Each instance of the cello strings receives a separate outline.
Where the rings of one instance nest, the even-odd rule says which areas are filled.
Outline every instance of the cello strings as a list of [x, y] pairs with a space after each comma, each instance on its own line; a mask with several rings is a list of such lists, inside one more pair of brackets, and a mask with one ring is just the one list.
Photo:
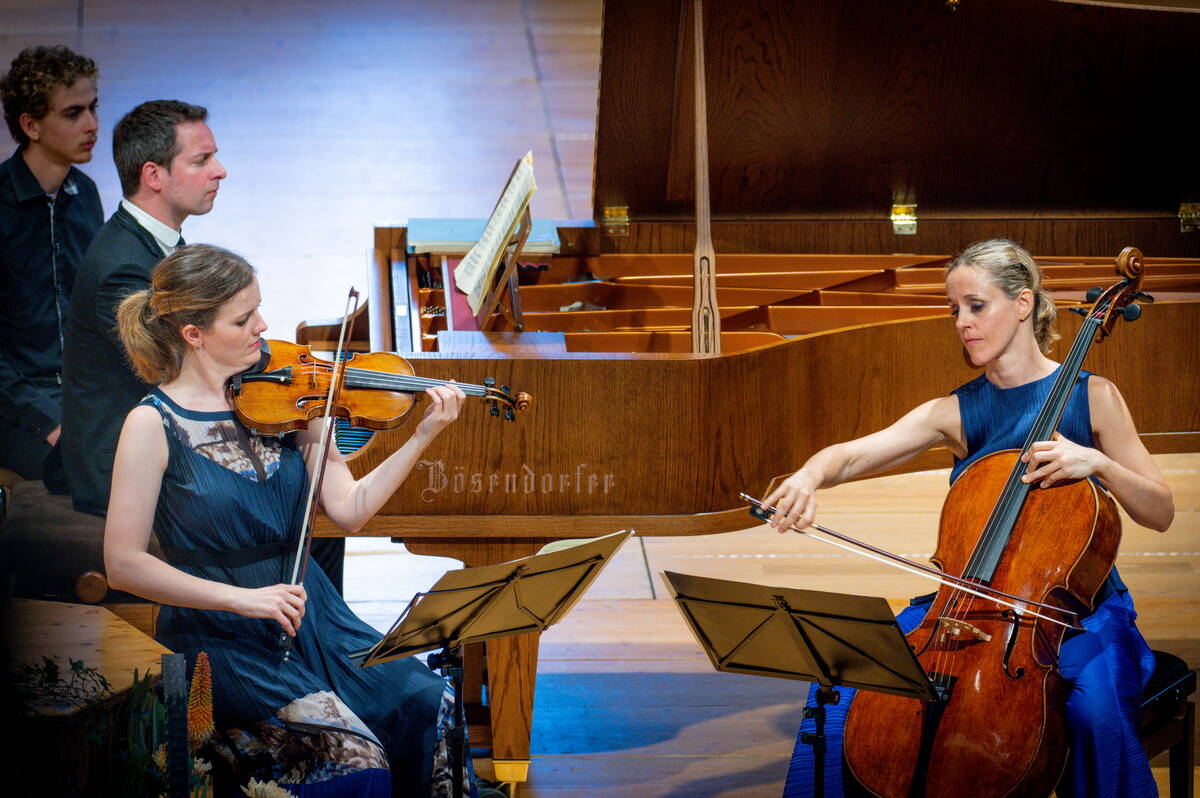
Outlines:
[[[1077, 336], [1044, 405], [1020, 451], [1023, 456], [1036, 441], [1045, 439], [1048, 433], [1046, 428], [1052, 416], [1057, 424], [1076, 378], [1078, 369], [1090, 345], [1092, 335]], [[992, 515], [989, 519], [980, 542], [969, 560], [967, 574], [973, 574], [980, 567], [985, 551], [995, 546], [997, 536], [1003, 534], [1002, 528], [998, 528], [1004, 521], [1004, 514], [1018, 498], [1017, 494], [1028, 490], [1029, 486], [1020, 481], [1026, 466], [1018, 459], [1007, 479]]]
[[[1099, 325], [1098, 313], [1106, 312], [1109, 303], [1098, 302], [1084, 322], [1061, 368], [1059, 374], [1020, 451], [1023, 456], [1035, 442], [1047, 439], [1056, 427], [1077, 380], [1078, 372], [1095, 336], [1096, 329]], [[1032, 486], [1020, 480], [1027, 466], [1018, 458], [1006, 481], [1000, 497], [969, 560], [964, 576], [984, 577], [978, 573], [985, 558], [993, 560], [993, 571], [1009, 539], [1025, 497]], [[958, 601], [950, 617], [963, 621], [974, 609], [974, 595]]]
[[[992, 574], [980, 573], [983, 561], [989, 558], [993, 560], [992, 570], [1011, 536], [1011, 532], [1030, 485], [1020, 481], [1026, 467], [1018, 458], [1005, 483], [1001, 495], [986, 524], [979, 542], [973, 551], [964, 575], [984, 580]], [[1023, 455], [1033, 443], [1046, 437], [1046, 427], [1052, 417], [1056, 424], [1075, 381], [1083, 357], [1090, 346], [1091, 333], [1078, 336], [1021, 451]], [[952, 617], [961, 620], [974, 610], [974, 598], [967, 598], [959, 602], [962, 611], [953, 613]]]
[[[1092, 335], [1088, 333], [1077, 336], [1059, 374], [1020, 451], [1023, 456], [1036, 441], [1044, 439], [1049, 433], [1047, 427], [1053, 417], [1055, 426], [1074, 384], [1078, 369], [1090, 345]], [[1027, 491], [1029, 486], [1020, 481], [1026, 467], [1018, 461], [1011, 471], [981, 539], [981, 545], [977, 548], [968, 565], [969, 572], [977, 576], [987, 576], [976, 573], [986, 552], [994, 548], [996, 536], [1002, 534], [1006, 511], [1011, 513], [1011, 504], [1018, 499], [1017, 494]]]

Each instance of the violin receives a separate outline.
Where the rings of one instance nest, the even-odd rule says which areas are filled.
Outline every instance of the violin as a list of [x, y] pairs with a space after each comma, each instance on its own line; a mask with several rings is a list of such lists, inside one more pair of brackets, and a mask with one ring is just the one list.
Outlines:
[[[313, 356], [310, 347], [285, 341], [263, 339], [259, 363], [231, 379], [236, 414], [247, 427], [259, 434], [280, 434], [307, 427], [310, 420], [324, 415], [335, 363]], [[417, 395], [430, 386], [451, 384], [450, 381], [418, 377], [409, 363], [399, 355], [381, 352], [368, 354], [351, 353], [342, 361], [343, 373], [337, 401], [331, 415], [347, 419], [351, 425], [376, 430], [390, 429], [398, 426], [415, 403]], [[533, 400], [529, 393], [519, 392], [514, 395], [507, 386], [496, 386], [493, 378], [487, 378], [482, 385], [454, 383], [468, 395], [484, 399], [492, 415], [513, 421], [516, 413], [527, 409]]]
[[[417, 377], [408, 362], [394, 353], [345, 354], [347, 323], [357, 306], [358, 292], [351, 287], [343, 316], [334, 362], [315, 357], [309, 347], [284, 341], [261, 339], [259, 362], [230, 380], [236, 416], [252, 431], [258, 434], [281, 434], [306, 427], [313, 418], [329, 421], [336, 417], [346, 418], [352, 425], [378, 430], [398, 427], [420, 393], [433, 386], [452, 384], [448, 381]], [[289, 585], [302, 584], [306, 575], [317, 507], [333, 437], [332, 424], [322, 424], [320, 441], [308, 463], [310, 477]], [[506, 386], [496, 387], [491, 377], [483, 385], [457, 384], [467, 395], [484, 398], [493, 416], [499, 416], [503, 405], [506, 420], [515, 420], [515, 412], [526, 409], [533, 399], [523, 391], [514, 397]], [[292, 638], [282, 630], [276, 640], [285, 664], [290, 657]]]

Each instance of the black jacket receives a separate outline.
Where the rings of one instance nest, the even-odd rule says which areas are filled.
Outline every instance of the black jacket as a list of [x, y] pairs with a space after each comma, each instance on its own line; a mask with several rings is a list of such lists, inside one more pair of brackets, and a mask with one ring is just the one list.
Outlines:
[[61, 374], [64, 322], [78, 267], [91, 240], [103, 223], [101, 203], [94, 181], [72, 166], [53, 201], [46, 195], [19, 151], [0, 165], [0, 416], [42, 439], [60, 424], [60, 406], [56, 397]]
[[149, 392], [149, 385], [136, 376], [129, 364], [116, 331], [115, 308], [126, 295], [148, 287], [151, 270], [164, 255], [157, 241], [124, 208], [119, 208], [96, 235], [80, 266], [68, 311], [63, 363], [63, 418], [62, 449], [68, 484], [76, 510], [99, 515], [106, 514], [115, 449], [126, 414]]

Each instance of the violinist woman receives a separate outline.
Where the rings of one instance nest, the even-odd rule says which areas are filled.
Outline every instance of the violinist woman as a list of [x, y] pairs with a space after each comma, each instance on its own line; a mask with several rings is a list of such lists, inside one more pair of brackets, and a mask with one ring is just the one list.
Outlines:
[[[951, 483], [976, 460], [995, 451], [1020, 448], [1047, 396], [1060, 364], [1045, 356], [1055, 338], [1055, 307], [1031, 255], [1010, 240], [991, 240], [971, 245], [946, 268], [946, 296], [967, 358], [984, 373], [946, 396], [929, 400], [879, 432], [821, 449], [764, 500], [778, 509], [770, 523], [780, 531], [812, 524], [817, 511], [817, 490], [897, 466], [934, 445], [943, 444], [955, 454]], [[1083, 631], [1069, 632], [1060, 649], [1059, 670], [1072, 687], [1066, 706], [1070, 754], [1057, 795], [1133, 798], [1158, 794], [1136, 730], [1140, 692], [1151, 674], [1155, 658], [1135, 626], [1136, 613], [1127, 589], [1114, 568], [1097, 596], [1093, 613], [1082, 620]], [[1170, 488], [1139, 438], [1127, 408], [1114, 383], [1081, 370], [1053, 439], [1032, 444], [1023, 481], [1042, 489], [1064, 480], [1092, 478], [1105, 487], [1137, 524], [1164, 532], [1173, 521], [1174, 509]], [[841, 703], [827, 708], [826, 795], [841, 795], [841, 733], [853, 689], [839, 688]], [[797, 744], [784, 795], [809, 795], [812, 774], [811, 747]], [[919, 625], [934, 596], [918, 599], [897, 618], [906, 634]]]
[[[441, 729], [453, 706], [444, 682], [412, 657], [361, 670], [348, 661], [347, 653], [374, 644], [380, 636], [353, 614], [316, 563], [309, 565], [303, 585], [287, 584], [301, 526], [312, 453], [319, 445], [320, 425], [279, 438], [255, 435], [235, 418], [229, 379], [258, 362], [265, 323], [259, 313], [260, 295], [253, 268], [241, 257], [215, 246], [182, 246], [154, 268], [150, 289], [131, 294], [118, 308], [119, 332], [135, 370], [155, 388], [127, 415], [117, 448], [105, 537], [105, 559], [110, 585], [162, 604], [157, 639], [192, 662], [199, 651], [207, 651], [211, 666], [216, 727], [240, 730], [230, 739], [248, 742], [240, 753], [268, 758], [255, 766], [299, 795], [447, 795], [451, 786]], [[373, 516], [408, 475], [424, 449], [458, 414], [464, 395], [455, 385], [429, 388], [429, 406], [408, 442], [370, 473], [356, 481], [335, 446], [329, 448], [320, 504], [327, 516], [342, 528], [356, 531]], [[281, 629], [293, 638], [290, 655], [285, 661], [278, 642]], [[147, 552], [152, 530], [161, 544], [165, 562]], [[294, 734], [299, 723], [322, 734]]]

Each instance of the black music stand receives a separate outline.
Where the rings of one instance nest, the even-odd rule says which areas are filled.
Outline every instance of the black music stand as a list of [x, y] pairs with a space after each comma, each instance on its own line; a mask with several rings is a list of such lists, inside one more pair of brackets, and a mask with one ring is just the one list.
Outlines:
[[683, 617], [716, 670], [819, 683], [815, 708], [805, 708], [805, 716], [815, 718], [816, 734], [802, 734], [801, 741], [814, 746], [814, 796], [823, 797], [825, 746], [824, 728], [826, 704], [836, 704], [841, 698], [833, 688], [843, 685], [929, 701], [939, 701], [938, 694], [905, 639], [886, 601], [882, 598], [765, 586], [668, 572], [662, 574]]
[[438, 669], [453, 683], [455, 692], [454, 725], [451, 735], [451, 762], [455, 777], [453, 798], [461, 798], [467, 760], [466, 721], [462, 687], [463, 669], [461, 645], [507, 636], [542, 631], [565, 616], [632, 531], [622, 531], [594, 539], [551, 543], [535, 555], [504, 563], [450, 571], [443, 575], [430, 590], [417, 593], [385, 636], [372, 648], [350, 653], [351, 660], [364, 667], [439, 648], [441, 652], [429, 656], [429, 667]]

